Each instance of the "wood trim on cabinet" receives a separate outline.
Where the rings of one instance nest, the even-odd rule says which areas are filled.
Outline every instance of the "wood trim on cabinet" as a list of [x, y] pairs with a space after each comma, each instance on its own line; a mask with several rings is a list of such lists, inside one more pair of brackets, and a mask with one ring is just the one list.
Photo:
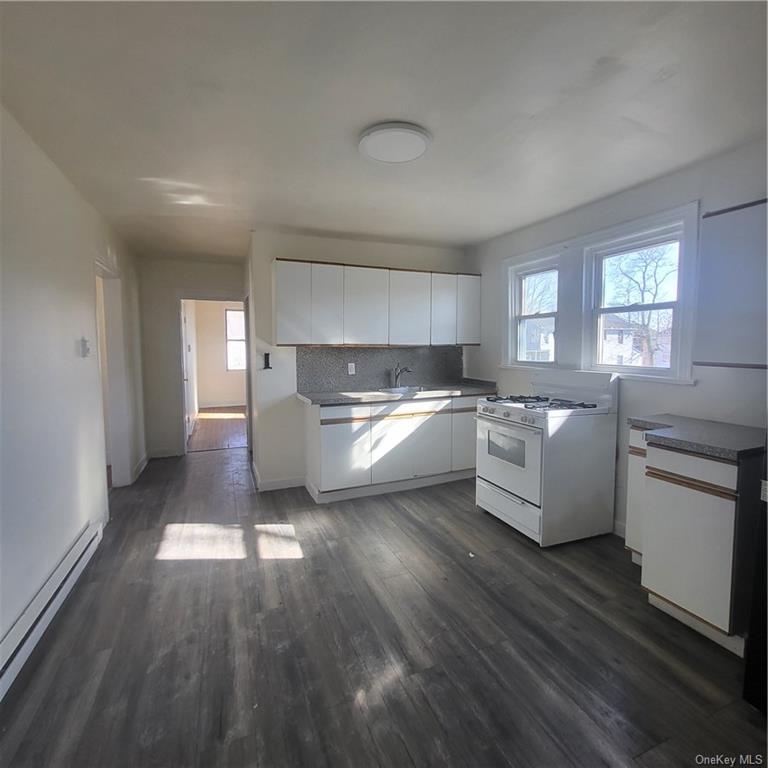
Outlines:
[[321, 426], [326, 425], [331, 425], [352, 423], [365, 422], [370, 421], [370, 416], [361, 416], [359, 417], [347, 417], [323, 419], [320, 420]]
[[728, 488], [653, 467], [646, 467], [645, 475], [648, 477], [673, 484], [735, 502], [739, 496], [736, 491]]
[[350, 263], [331, 261], [316, 261], [305, 259], [297, 259], [278, 257], [274, 261], [314, 264], [348, 267], [355, 267], [375, 269], [381, 269], [393, 271], [443, 274], [482, 277], [481, 273], [453, 272], [442, 270], [412, 268]]
[[678, 610], [705, 624], [712, 629], [724, 635], [731, 636], [731, 634], [727, 631], [687, 609], [684, 608], [678, 604], [666, 597], [646, 587], [641, 585], [641, 587], [647, 594], [652, 595], [658, 599], [672, 606]]
[[646, 457], [647, 453], [646, 449], [639, 448], [631, 445], [628, 449], [628, 454], [641, 457]]
[[442, 409], [442, 410], [400, 413], [371, 415], [371, 421], [377, 421], [399, 419], [438, 415], [449, 415], [454, 412], [449, 409]]
[[658, 450], [667, 451], [710, 461], [713, 461], [726, 464], [733, 466], [737, 466], [739, 462], [729, 459], [718, 457], [705, 455], [679, 448], [668, 446], [659, 445], [648, 441], [648, 446]]

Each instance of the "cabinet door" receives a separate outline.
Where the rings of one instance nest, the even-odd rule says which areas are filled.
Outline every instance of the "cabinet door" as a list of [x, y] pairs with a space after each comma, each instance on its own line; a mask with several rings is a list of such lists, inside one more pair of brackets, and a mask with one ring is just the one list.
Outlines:
[[645, 456], [629, 453], [628, 458], [625, 546], [637, 553], [642, 554], [643, 550], [643, 528], [645, 504]]
[[389, 271], [385, 269], [344, 266], [344, 344], [356, 344], [387, 345], [389, 338]]
[[643, 526], [643, 557], [641, 582], [643, 587], [726, 632], [730, 629], [731, 594], [735, 516], [735, 501], [679, 485], [675, 482], [646, 476], [646, 502]]
[[453, 403], [452, 424], [452, 452], [451, 467], [452, 471], [471, 469], [476, 466], [476, 398], [456, 398]]
[[389, 341], [390, 345], [430, 345], [430, 309], [431, 281], [429, 273], [390, 270], [389, 275]]
[[417, 409], [422, 412], [411, 413], [407, 402], [395, 407], [394, 411], [381, 418], [373, 415], [371, 441], [372, 483], [389, 482], [449, 472], [451, 467], [451, 426], [450, 401], [441, 401], [430, 410], [422, 406]]
[[455, 345], [457, 338], [457, 275], [432, 273], [431, 278], [432, 293], [431, 298], [431, 345]]
[[339, 265], [312, 263], [311, 268], [312, 344], [336, 345], [342, 344], [344, 339], [343, 332], [343, 304], [344, 268]]
[[366, 420], [350, 420], [346, 422], [333, 424], [321, 424], [320, 430], [321, 452], [320, 490], [325, 491], [362, 486], [371, 484], [371, 423]]
[[274, 261], [274, 293], [275, 343], [288, 345], [305, 344], [311, 343], [312, 336], [311, 323], [311, 264], [307, 262]]
[[481, 306], [480, 302], [481, 276], [469, 275], [458, 275], [457, 280], [457, 344], [479, 344], [481, 328]]

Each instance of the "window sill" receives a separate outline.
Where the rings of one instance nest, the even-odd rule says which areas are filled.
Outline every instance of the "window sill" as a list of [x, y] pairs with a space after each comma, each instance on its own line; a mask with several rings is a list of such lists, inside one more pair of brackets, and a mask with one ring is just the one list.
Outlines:
[[509, 364], [501, 364], [497, 367], [500, 369], [513, 370], [520, 370], [537, 371], [558, 369], [558, 366], [554, 364], [532, 363], [528, 364], [524, 363], [511, 363]]
[[649, 374], [629, 373], [617, 371], [598, 369], [577, 369], [554, 365], [530, 364], [521, 364], [500, 364], [497, 368], [505, 370], [530, 371], [563, 370], [571, 370], [579, 372], [591, 372], [614, 373], [621, 379], [628, 381], [649, 382], [685, 386], [695, 386], [698, 380], [691, 378], [679, 378], [671, 376], [665, 376]]
[[698, 383], [696, 379], [688, 378], [678, 378], [674, 377], [645, 374], [640, 374], [616, 372], [620, 379], [629, 381], [648, 382], [686, 386], [694, 386]]

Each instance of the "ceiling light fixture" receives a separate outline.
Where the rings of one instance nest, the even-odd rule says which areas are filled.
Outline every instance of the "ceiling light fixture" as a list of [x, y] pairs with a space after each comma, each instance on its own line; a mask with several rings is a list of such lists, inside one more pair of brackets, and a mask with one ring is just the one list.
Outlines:
[[367, 157], [382, 163], [403, 163], [415, 160], [423, 155], [426, 151], [431, 138], [430, 133], [424, 128], [416, 124], [405, 122], [388, 121], [372, 125], [365, 129], [360, 136], [359, 141], [360, 152]]

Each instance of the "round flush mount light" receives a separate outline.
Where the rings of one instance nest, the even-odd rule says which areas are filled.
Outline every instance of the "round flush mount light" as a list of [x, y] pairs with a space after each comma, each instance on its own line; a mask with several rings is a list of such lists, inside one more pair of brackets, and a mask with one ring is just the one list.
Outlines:
[[359, 143], [359, 149], [363, 155], [379, 162], [388, 163], [405, 163], [415, 160], [423, 155], [426, 151], [431, 138], [430, 134], [425, 128], [413, 123], [389, 121], [375, 124], [365, 129], [360, 136]]

